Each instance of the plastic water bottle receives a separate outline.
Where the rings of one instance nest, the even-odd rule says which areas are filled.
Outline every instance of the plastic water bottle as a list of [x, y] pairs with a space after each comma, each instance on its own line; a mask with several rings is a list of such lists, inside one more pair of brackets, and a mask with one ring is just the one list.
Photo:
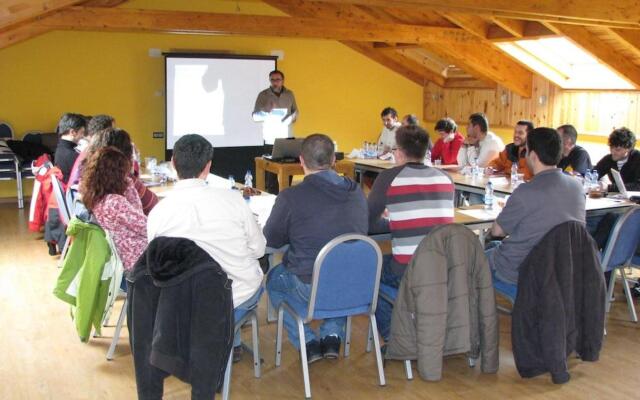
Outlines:
[[492, 181], [488, 181], [485, 187], [484, 203], [486, 209], [492, 209], [493, 207], [494, 193], [493, 186], [491, 182]]
[[236, 188], [235, 187], [235, 183], [236, 185], [235, 179], [233, 175], [229, 175], [228, 179], [230, 187], [230, 189]]
[[591, 171], [587, 169], [585, 173], [583, 185], [584, 192], [587, 194], [588, 194], [593, 181], [593, 179]]
[[424, 164], [427, 166], [432, 166], [431, 156], [431, 152], [428, 148], [425, 155]]
[[251, 171], [252, 170], [247, 170], [247, 171], [244, 178], [244, 186], [247, 187], [253, 187], [253, 177]]
[[597, 185], [599, 181], [599, 175], [597, 170], [595, 169], [593, 169], [591, 173], [592, 181], [594, 185]]
[[513, 163], [511, 167], [511, 171], [510, 182], [512, 187], [513, 187], [517, 186], [518, 182], [518, 165], [517, 163]]

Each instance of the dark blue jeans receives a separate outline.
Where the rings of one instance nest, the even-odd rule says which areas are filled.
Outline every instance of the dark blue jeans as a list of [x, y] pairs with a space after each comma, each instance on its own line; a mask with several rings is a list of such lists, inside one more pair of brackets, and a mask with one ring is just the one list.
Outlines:
[[[377, 327], [380, 334], [385, 342], [389, 339], [391, 323], [391, 317], [393, 308], [393, 304], [392, 304], [380, 297], [379, 296], [375, 316], [376, 314]], [[394, 274], [390, 269], [390, 265], [392, 257], [391, 255], [384, 255], [381, 276], [381, 283], [398, 289], [403, 275]]]

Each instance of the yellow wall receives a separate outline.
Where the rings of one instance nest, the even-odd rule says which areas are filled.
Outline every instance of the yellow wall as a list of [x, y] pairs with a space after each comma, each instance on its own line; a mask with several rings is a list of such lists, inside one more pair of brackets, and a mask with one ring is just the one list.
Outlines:
[[[164, 59], [148, 57], [148, 48], [158, 48], [163, 51], [178, 50], [225, 51], [240, 54], [269, 55], [271, 50], [284, 50], [284, 59], [277, 64], [286, 73], [286, 85], [294, 91], [301, 113], [295, 128], [296, 137], [316, 132], [327, 133], [338, 142], [340, 150], [349, 151], [365, 140], [374, 141], [381, 128], [379, 113], [386, 105], [393, 105], [401, 113], [421, 114], [423, 93], [421, 87], [336, 42], [329, 41], [277, 38], [81, 32], [53, 32], [0, 51], [0, 120], [9, 121], [19, 137], [28, 130], [52, 131], [63, 112], [76, 112], [88, 115], [106, 113], [115, 116], [118, 126], [128, 131], [144, 155], [163, 157], [164, 139], [152, 139], [152, 131], [165, 131], [164, 98], [155, 92], [164, 91]], [[211, 3], [197, 1], [188, 3], [196, 10], [235, 12], [235, 2], [221, 1]], [[171, 8], [177, 2], [161, 1], [136, 1], [131, 7]], [[0, 182], [0, 197], [15, 196], [15, 182]], [[241, 11], [246, 12], [247, 7], [258, 7], [258, 12], [270, 13], [261, 3], [240, 2]], [[204, 6], [213, 4], [217, 8], [213, 10]], [[29, 192], [31, 184], [28, 180], [25, 189]]]

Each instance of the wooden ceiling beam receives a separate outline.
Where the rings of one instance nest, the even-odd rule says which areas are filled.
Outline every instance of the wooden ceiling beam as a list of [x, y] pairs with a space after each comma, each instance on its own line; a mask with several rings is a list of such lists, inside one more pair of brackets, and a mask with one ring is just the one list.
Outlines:
[[610, 2], [595, 2], [591, 0], [558, 0], [550, 1], [528, 0], [448, 0], [444, 3], [440, 0], [317, 0], [323, 2], [361, 5], [381, 7], [400, 7], [418, 10], [422, 8], [428, 8], [448, 12], [458, 12], [475, 14], [486, 13], [499, 17], [521, 19], [543, 20], [550, 18], [557, 21], [571, 22], [590, 21], [597, 23], [634, 26], [640, 27], [640, 3], [636, 0], [619, 0], [614, 3]]
[[554, 24], [550, 27], [568, 38], [605, 64], [624, 77], [634, 85], [636, 89], [640, 88], [640, 68], [625, 56], [597, 37], [587, 29], [579, 26], [562, 24]]
[[523, 38], [525, 34], [526, 21], [520, 20], [493, 17], [492, 21], [497, 25], [512, 35], [516, 38]]
[[25, 22], [37, 17], [42, 16], [60, 9], [77, 4], [82, 3], [83, 0], [2, 0], [0, 3], [0, 29], [2, 29]]
[[515, 38], [512, 33], [506, 32], [503, 28], [496, 26], [491, 26], [488, 33], [488, 39], [493, 42], [498, 42], [511, 41], [521, 39], [536, 39], [550, 37], [557, 37], [558, 34], [539, 22], [529, 21], [522, 21], [525, 23], [524, 28], [523, 36], [519, 38]]
[[464, 29], [469, 32], [484, 40], [487, 36], [489, 28], [489, 24], [482, 18], [468, 14], [448, 12], [440, 12], [439, 14], [446, 18], [448, 20]]
[[42, 21], [43, 25], [55, 29], [78, 30], [161, 32], [172, 33], [277, 36], [370, 42], [415, 43], [456, 43], [473, 41], [474, 37], [461, 29], [453, 28], [428, 27], [415, 25], [363, 22], [344, 19], [322, 19], [302, 17], [282, 17], [174, 11], [163, 11], [116, 8], [97, 8], [71, 7], [49, 16], [46, 20]]
[[444, 85], [444, 88], [455, 89], [484, 89], [497, 90], [497, 83], [490, 81], [485, 81], [476, 79], [464, 78], [447, 78]]
[[627, 49], [640, 56], [640, 30], [613, 29], [609, 29], [609, 33], [621, 42]]

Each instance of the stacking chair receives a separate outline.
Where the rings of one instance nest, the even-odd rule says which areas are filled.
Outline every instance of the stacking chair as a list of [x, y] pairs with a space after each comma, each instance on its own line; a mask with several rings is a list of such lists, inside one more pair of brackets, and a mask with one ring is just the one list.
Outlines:
[[[53, 192], [56, 202], [58, 206], [59, 214], [61, 221], [65, 226], [68, 226], [71, 216], [70, 210], [68, 205], [67, 205], [65, 193], [60, 182], [53, 173], [51, 176], [51, 181]], [[69, 247], [71, 238], [67, 236], [65, 242], [61, 251], [59, 266], [61, 266]]]
[[[259, 342], [258, 327], [257, 312], [258, 304], [256, 304], [254, 308], [248, 310], [235, 321], [234, 330], [234, 335], [238, 333], [243, 325], [248, 321], [251, 321], [252, 331], [252, 348], [254, 367], [254, 375], [257, 379], [261, 377], [261, 364], [259, 350]], [[232, 373], [233, 355], [233, 346], [230, 352], [224, 377], [222, 392], [222, 400], [228, 400], [229, 398], [231, 373]]]
[[[344, 234], [332, 240], [323, 247], [315, 260], [311, 284], [311, 292], [308, 304], [284, 300], [278, 308], [278, 319], [276, 343], [276, 367], [280, 367], [282, 351], [284, 310], [286, 310], [297, 322], [301, 344], [306, 343], [304, 329], [304, 324], [316, 319], [347, 317], [344, 356], [348, 357], [350, 349], [351, 321], [353, 315], [367, 314], [369, 318], [375, 349], [380, 386], [386, 385], [379, 339], [376, 327], [375, 309], [376, 310], [382, 262], [381, 252], [376, 242], [366, 236], [357, 234]], [[311, 398], [311, 391], [305, 345], [300, 345], [300, 352], [306, 398]]]
[[619, 271], [622, 277], [623, 287], [627, 301], [628, 309], [630, 317], [633, 322], [638, 322], [637, 316], [634, 305], [634, 300], [631, 294], [624, 268], [631, 265], [636, 250], [640, 241], [640, 206], [634, 206], [624, 213], [617, 221], [613, 229], [601, 256], [601, 262], [604, 272], [611, 271], [607, 294], [606, 311], [609, 312], [611, 304], [610, 300], [613, 294], [615, 283], [616, 271]]
[[[494, 278], [493, 283], [494, 289], [497, 294], [509, 301], [512, 308], [515, 303], [516, 298], [517, 294], [517, 285], [503, 282]], [[497, 305], [497, 310], [505, 314], [511, 314], [511, 309], [508, 309], [500, 305]]]
[[[113, 265], [114, 271], [105, 314], [103, 320], [103, 326], [107, 326], [107, 323], [116, 298], [120, 291], [120, 286], [123, 279], [124, 280], [122, 263], [114, 243], [108, 232], [104, 232], [107, 239], [112, 256], [110, 262], [116, 263]], [[116, 324], [114, 334], [111, 343], [107, 352], [106, 359], [109, 361], [113, 360], [113, 356], [117, 345], [127, 312], [128, 300], [127, 294], [125, 289], [124, 293], [125, 299]]]

